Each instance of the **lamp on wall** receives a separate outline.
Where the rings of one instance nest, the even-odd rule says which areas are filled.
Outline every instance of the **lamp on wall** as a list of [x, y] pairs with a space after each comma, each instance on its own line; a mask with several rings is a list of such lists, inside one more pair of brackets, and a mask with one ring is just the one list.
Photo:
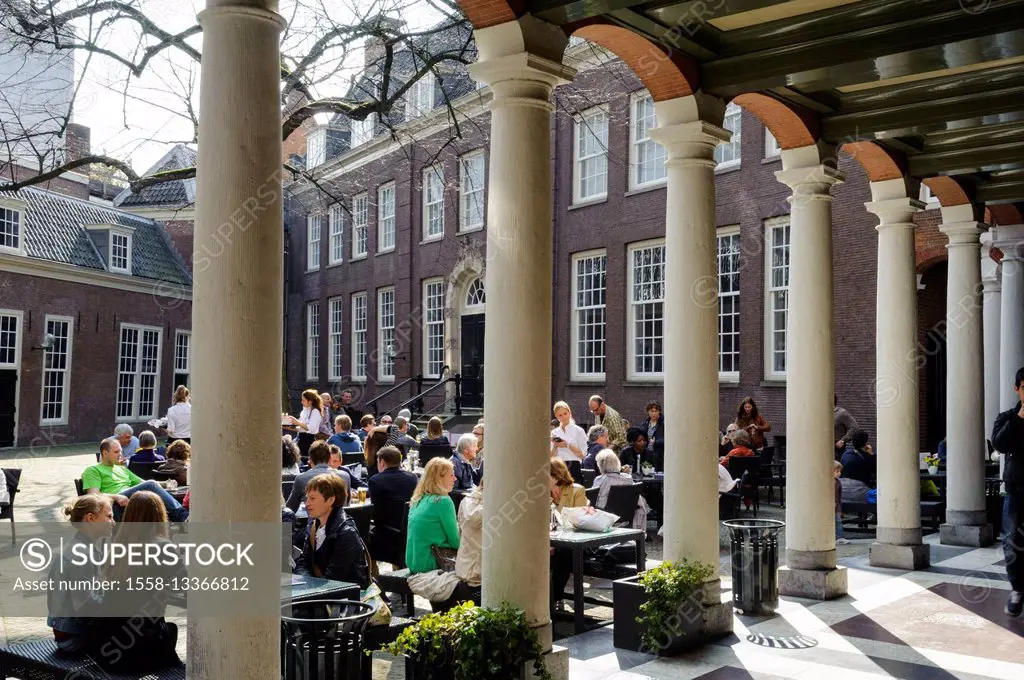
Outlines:
[[56, 339], [54, 335], [50, 333], [45, 333], [42, 339], [41, 345], [38, 347], [32, 347], [31, 350], [48, 350], [52, 349]]

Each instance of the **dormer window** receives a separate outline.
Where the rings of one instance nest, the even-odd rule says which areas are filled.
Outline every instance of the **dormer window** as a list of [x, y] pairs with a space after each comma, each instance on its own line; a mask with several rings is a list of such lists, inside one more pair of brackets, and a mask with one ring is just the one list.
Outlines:
[[362, 120], [350, 119], [350, 148], [353, 149], [367, 143], [373, 139], [375, 131], [376, 114], [370, 113]]
[[0, 199], [0, 251], [20, 255], [25, 255], [24, 230], [24, 210], [25, 204], [21, 201], [9, 199]]
[[318, 126], [309, 133], [307, 140], [306, 169], [312, 169], [322, 164], [326, 161], [327, 141], [327, 128], [324, 126]]
[[131, 233], [126, 231], [110, 230], [110, 248], [109, 271], [127, 274], [131, 275]]
[[411, 85], [407, 92], [407, 119], [415, 118], [429, 113], [434, 107], [435, 76], [432, 71], [427, 71], [415, 82]]

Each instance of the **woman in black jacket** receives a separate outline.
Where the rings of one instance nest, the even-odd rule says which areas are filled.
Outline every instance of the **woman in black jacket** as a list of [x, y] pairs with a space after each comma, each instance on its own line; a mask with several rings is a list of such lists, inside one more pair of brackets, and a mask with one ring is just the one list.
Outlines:
[[348, 489], [341, 477], [333, 474], [322, 474], [311, 478], [306, 487], [306, 507], [309, 519], [307, 534], [302, 546], [302, 553], [296, 562], [295, 573], [300, 574], [309, 574], [316, 577], [358, 584], [362, 590], [370, 586], [370, 571], [362, 541], [355, 523], [344, 511], [342, 505], [344, 499], [348, 494]]
[[665, 448], [664, 435], [665, 431], [661, 404], [656, 401], [650, 401], [646, 407], [647, 419], [642, 422], [640, 427], [646, 435], [647, 439], [648, 460], [652, 462], [658, 472], [664, 472], [664, 452]]

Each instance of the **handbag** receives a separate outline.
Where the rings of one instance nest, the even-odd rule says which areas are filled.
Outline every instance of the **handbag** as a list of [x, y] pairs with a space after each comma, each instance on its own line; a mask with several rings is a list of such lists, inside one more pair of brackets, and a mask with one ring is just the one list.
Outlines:
[[374, 612], [366, 625], [370, 626], [389, 625], [392, 618], [392, 613], [388, 604], [384, 599], [382, 591], [376, 581], [379, 573], [376, 563], [371, 556], [364, 542], [360, 540], [370, 575], [370, 585], [360, 593], [360, 602], [374, 606]]
[[455, 572], [455, 563], [457, 555], [457, 550], [432, 544], [431, 550], [439, 569], [443, 572]]

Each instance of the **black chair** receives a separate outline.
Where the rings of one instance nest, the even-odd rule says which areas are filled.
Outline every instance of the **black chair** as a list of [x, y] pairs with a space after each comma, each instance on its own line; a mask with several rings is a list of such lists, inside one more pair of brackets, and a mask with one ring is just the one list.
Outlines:
[[0, 505], [0, 519], [10, 519], [11, 525], [11, 532], [12, 546], [16, 545], [16, 539], [14, 513], [15, 496], [19, 490], [18, 486], [23, 469], [8, 469], [4, 468], [1, 482], [6, 484], [10, 500], [9, 505]]
[[615, 524], [622, 524], [631, 525], [643, 488], [643, 483], [633, 483], [628, 485], [613, 486], [609, 490], [605, 507], [600, 509], [618, 516], [620, 520]]
[[82, 479], [77, 477], [74, 481], [76, 491], [78, 496], [81, 496], [85, 495], [85, 491], [83, 485]]
[[347, 466], [361, 464], [364, 462], [364, 456], [362, 452], [342, 452], [342, 462], [343, 466]]
[[734, 519], [738, 517], [742, 498], [739, 494], [732, 492], [719, 494], [719, 519], [722, 520]]
[[733, 457], [728, 459], [728, 469], [733, 479], [740, 479], [739, 491], [744, 500], [751, 500], [755, 518], [758, 514], [759, 508], [759, 488], [760, 460], [756, 457]]
[[457, 513], [460, 505], [465, 496], [469, 493], [469, 491], [461, 490], [454, 490], [450, 492], [450, 496], [455, 506], [456, 513]]
[[589, 488], [593, 487], [596, 478], [598, 474], [597, 470], [583, 468], [581, 471], [581, 476], [582, 478], [580, 482], [585, 488]]
[[378, 562], [386, 562], [398, 569], [406, 568], [405, 555], [408, 533], [409, 503], [405, 503], [401, 527], [390, 526], [380, 522], [377, 516], [377, 505], [373, 506], [373, 525], [370, 530], [368, 548], [373, 559]]
[[137, 463], [129, 460], [128, 469], [139, 477], [144, 480], [152, 480], [154, 477], [154, 470], [163, 463], [157, 462]]
[[294, 484], [295, 475], [289, 475], [291, 474], [282, 476], [282, 494], [286, 500], [290, 495]]
[[[582, 463], [578, 460], [566, 461], [566, 463], [569, 472], [573, 480], [578, 483], [582, 483]], [[584, 486], [590, 486], [585, 484], [584, 484]]]
[[450, 458], [454, 452], [451, 446], [446, 444], [421, 444], [418, 449], [419, 453], [419, 465], [425, 467], [428, 462], [434, 458], [442, 457], [446, 459]]
[[364, 543], [368, 543], [371, 530], [372, 506], [345, 506], [346, 513], [354, 520], [359, 534]]
[[599, 493], [599, 489], [595, 488], [587, 488], [585, 493], [591, 506], [596, 507], [597, 502]]

